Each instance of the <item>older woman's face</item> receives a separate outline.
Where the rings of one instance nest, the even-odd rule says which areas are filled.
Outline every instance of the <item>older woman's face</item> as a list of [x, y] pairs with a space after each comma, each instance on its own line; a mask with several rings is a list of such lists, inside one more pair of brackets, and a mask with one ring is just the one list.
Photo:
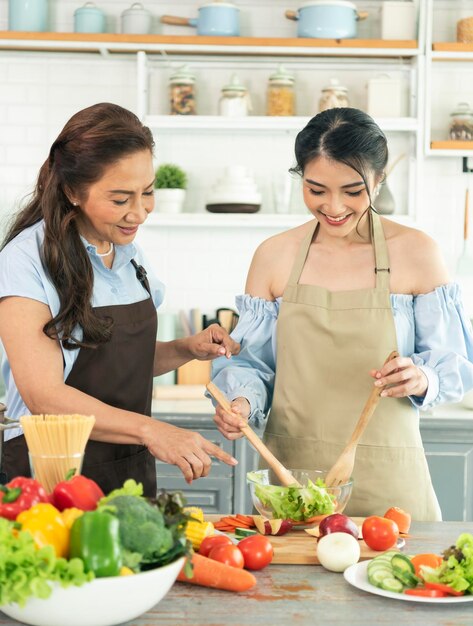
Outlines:
[[80, 205], [80, 212], [78, 220], [79, 231], [89, 242], [97, 246], [99, 250], [103, 247], [108, 247], [109, 242], [120, 245], [131, 243], [136, 235], [139, 227], [145, 220], [154, 207], [154, 193], [153, 188], [155, 176], [151, 154], [147, 149], [130, 155], [121, 159], [107, 168], [102, 177], [88, 188], [87, 198], [72, 199]]
[[[306, 165], [303, 175], [303, 195], [306, 206], [319, 221], [321, 227], [333, 236], [345, 236], [352, 230], [356, 228], [358, 221], [370, 204], [369, 196], [364, 181], [358, 173], [347, 165], [320, 156], [312, 160]], [[372, 198], [375, 184], [374, 175], [370, 175], [368, 181]]]

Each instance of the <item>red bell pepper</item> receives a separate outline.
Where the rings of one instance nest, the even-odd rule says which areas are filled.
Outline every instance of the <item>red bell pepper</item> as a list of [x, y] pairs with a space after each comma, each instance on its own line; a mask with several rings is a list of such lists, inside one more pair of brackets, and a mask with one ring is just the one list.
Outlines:
[[50, 498], [43, 486], [36, 480], [32, 478], [22, 477], [17, 477], [5, 485], [0, 485], [0, 516], [14, 521], [22, 511], [30, 509], [34, 505], [40, 503], [50, 503]]
[[441, 591], [446, 594], [456, 596], [460, 596], [464, 595], [464, 591], [458, 591], [446, 584], [429, 582], [424, 582], [424, 586], [428, 589]]
[[103, 491], [93, 480], [81, 475], [73, 475], [74, 469], [71, 474], [66, 476], [65, 480], [57, 484], [54, 489], [52, 495], [53, 503], [56, 508], [61, 511], [65, 509], [74, 507], [86, 511], [91, 511], [97, 509], [97, 503], [104, 495]]

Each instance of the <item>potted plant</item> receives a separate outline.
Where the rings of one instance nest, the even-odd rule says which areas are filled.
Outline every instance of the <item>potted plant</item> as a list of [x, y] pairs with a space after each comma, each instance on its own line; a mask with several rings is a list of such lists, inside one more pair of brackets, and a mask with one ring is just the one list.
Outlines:
[[182, 211], [185, 198], [187, 182], [187, 177], [185, 173], [179, 166], [172, 164], [161, 164], [156, 171], [155, 184], [156, 208], [158, 212], [169, 213], [177, 213]]

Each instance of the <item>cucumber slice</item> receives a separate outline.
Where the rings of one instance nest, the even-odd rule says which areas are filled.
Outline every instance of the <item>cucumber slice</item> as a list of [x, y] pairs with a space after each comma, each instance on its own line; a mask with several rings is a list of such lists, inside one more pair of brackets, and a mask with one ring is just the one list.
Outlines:
[[394, 577], [390, 578], [386, 577], [382, 581], [380, 585], [382, 589], [393, 592], [398, 593], [402, 593], [404, 588], [402, 583]]
[[242, 537], [242, 538], [257, 534], [259, 533], [256, 530], [243, 528], [236, 528], [234, 532], [235, 536], [238, 537]]
[[389, 579], [393, 578], [393, 573], [390, 569], [384, 568], [386, 569], [378, 569], [368, 575], [368, 579], [371, 584], [378, 587], [382, 587], [383, 582], [385, 579]]
[[413, 575], [415, 574], [415, 570], [414, 566], [411, 561], [407, 556], [398, 553], [391, 557], [391, 565], [399, 571], [406, 572]]
[[411, 588], [416, 587], [419, 581], [419, 579], [415, 576], [406, 571], [401, 570], [396, 567], [398, 566], [393, 566], [392, 570], [395, 578], [396, 578], [404, 585]]

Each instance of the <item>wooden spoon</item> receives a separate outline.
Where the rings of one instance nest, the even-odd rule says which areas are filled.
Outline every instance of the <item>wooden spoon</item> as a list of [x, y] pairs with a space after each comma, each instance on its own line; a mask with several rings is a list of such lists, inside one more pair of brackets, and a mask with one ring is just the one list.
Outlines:
[[[385, 387], [375, 387], [374, 385], [372, 390], [364, 407], [352, 434], [345, 448], [325, 478], [325, 482], [328, 487], [338, 486], [347, 482], [350, 478], [352, 474], [354, 466], [356, 449], [359, 441], [365, 430], [379, 402], [381, 392]], [[400, 355], [394, 350], [388, 357], [384, 364]]]
[[[277, 459], [253, 430], [248, 425], [241, 428], [241, 431], [273, 471], [283, 486], [302, 486], [287, 469]], [[206, 386], [209, 393], [222, 408], [229, 413], [233, 413], [230, 403], [222, 391], [215, 386], [211, 381]]]

